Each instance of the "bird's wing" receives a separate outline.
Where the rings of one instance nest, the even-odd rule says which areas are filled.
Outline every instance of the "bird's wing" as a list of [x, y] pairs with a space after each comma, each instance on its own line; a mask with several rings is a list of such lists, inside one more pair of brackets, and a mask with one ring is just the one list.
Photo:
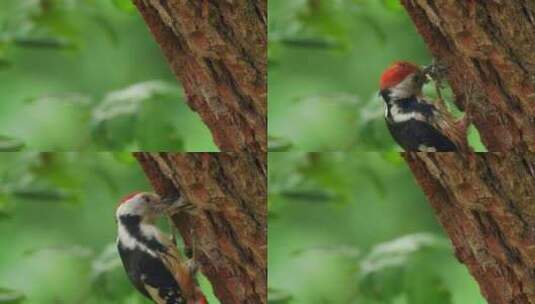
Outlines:
[[186, 263], [186, 260], [181, 254], [175, 245], [168, 236], [163, 234], [158, 235], [158, 240], [164, 244], [167, 250], [166, 252], [159, 252], [157, 253], [163, 262], [165, 266], [173, 275], [175, 279], [178, 283], [186, 299], [193, 299], [196, 297], [195, 290], [197, 289], [197, 285], [195, 280]]
[[433, 150], [441, 152], [452, 151], [457, 151], [457, 149], [453, 143], [434, 127], [429, 123], [417, 120], [410, 120], [405, 122], [397, 124], [395, 128], [392, 128], [389, 124], [388, 127], [395, 140], [402, 146], [405, 151], [431, 151]]
[[132, 250], [126, 249], [119, 245], [118, 246], [118, 250], [120, 254], [120, 257], [128, 276], [135, 288], [139, 291], [146, 297], [150, 297], [150, 295], [147, 291], [144, 283], [139, 276], [134, 275], [140, 272], [143, 266], [142, 263], [143, 260], [141, 254]]
[[145, 285], [145, 288], [149, 294], [152, 300], [157, 304], [167, 304], [167, 300], [163, 299], [160, 297], [158, 289], [150, 286], [151, 285]]
[[457, 146], [459, 150], [464, 151], [469, 150], [467, 139], [466, 125], [460, 123], [456, 121], [452, 114], [446, 111], [441, 110], [437, 116], [431, 122], [432, 125], [439, 130]]
[[436, 103], [431, 103], [425, 99], [421, 98], [420, 101], [428, 104], [433, 105], [435, 114], [432, 119], [429, 120], [429, 123], [436, 129], [446, 137], [450, 139], [454, 143], [458, 150], [463, 151], [469, 151], [469, 148], [467, 140], [466, 125], [458, 122], [453, 116], [445, 107], [444, 103], [440, 101], [434, 102]]

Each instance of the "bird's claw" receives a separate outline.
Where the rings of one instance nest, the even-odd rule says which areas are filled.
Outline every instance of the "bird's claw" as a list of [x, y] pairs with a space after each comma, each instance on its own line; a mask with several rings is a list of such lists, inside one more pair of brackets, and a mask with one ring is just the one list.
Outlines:
[[422, 69], [422, 73], [428, 78], [434, 81], [439, 87], [443, 87], [443, 86], [442, 82], [445, 77], [445, 74], [447, 70], [447, 66], [440, 62], [434, 59], [433, 59], [431, 64], [430, 64], [426, 66]]
[[190, 229], [191, 242], [190, 246], [186, 246], [184, 250], [184, 253], [188, 259], [186, 262], [186, 265], [189, 271], [192, 275], [195, 275], [198, 270], [199, 266], [197, 259], [198, 255], [197, 254], [197, 244], [193, 228]]
[[190, 258], [184, 263], [187, 265], [185, 265], [189, 272], [190, 273], [193, 275], [195, 275], [197, 272], [199, 268], [199, 264], [198, 263], [194, 258]]
[[159, 213], [166, 213], [172, 215], [177, 213], [186, 211], [187, 212], [191, 211], [196, 208], [192, 203], [188, 202], [184, 197], [180, 196], [181, 197], [167, 197], [161, 198], [158, 203], [153, 203], [152, 206], [155, 211]]
[[180, 197], [172, 197], [162, 198], [162, 202], [165, 206], [166, 212], [172, 215], [177, 213], [186, 211], [187, 212], [191, 211], [196, 208], [195, 207], [192, 203], [188, 202], [183, 196], [178, 196]]

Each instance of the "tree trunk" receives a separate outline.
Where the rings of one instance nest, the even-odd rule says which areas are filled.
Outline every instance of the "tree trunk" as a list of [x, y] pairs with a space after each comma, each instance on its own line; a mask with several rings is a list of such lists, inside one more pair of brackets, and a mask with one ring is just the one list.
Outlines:
[[434, 57], [447, 67], [447, 77], [455, 95], [457, 105], [465, 110], [480, 133], [483, 141], [489, 151], [516, 151], [520, 152], [535, 151], [535, 64], [535, 2], [531, 0], [401, 0]]
[[403, 155], [435, 210], [439, 220], [452, 241], [457, 258], [466, 265], [471, 273], [479, 283], [482, 293], [489, 303], [503, 304], [508, 303], [535, 303], [535, 154], [522, 155], [505, 153], [462, 154], [458, 153], [424, 153], [410, 152]]
[[267, 151], [266, 110], [267, 87], [266, 83], [267, 51], [267, 5], [266, 0], [238, 0], [234, 1], [222, 0], [218, 1], [208, 0], [133, 0], [164, 53], [172, 70], [183, 85], [189, 106], [199, 114], [212, 133], [215, 142], [222, 151]]
[[435, 58], [447, 68], [447, 77], [456, 98], [455, 103], [465, 111], [479, 131], [483, 142], [489, 151], [504, 152], [508, 153], [469, 154], [449, 153], [404, 153], [405, 158], [432, 205], [439, 219], [452, 241], [457, 258], [466, 265], [479, 284], [482, 292], [489, 303], [535, 303], [535, 154], [529, 153], [535, 151], [535, 22], [535, 2], [531, 0], [401, 0]]
[[267, 303], [267, 201], [266, 157], [265, 153], [255, 155], [245, 153], [143, 153], [134, 153], [156, 191], [162, 197], [176, 197], [179, 192], [196, 207], [192, 213], [183, 212], [174, 216], [173, 220], [187, 246], [192, 249], [202, 271], [210, 281], [219, 300], [224, 304], [249, 303]]

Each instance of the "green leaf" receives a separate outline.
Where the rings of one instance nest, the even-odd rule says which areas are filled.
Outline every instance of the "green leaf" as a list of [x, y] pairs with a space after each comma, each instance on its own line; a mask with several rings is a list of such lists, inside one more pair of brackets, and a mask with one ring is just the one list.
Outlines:
[[351, 24], [351, 17], [354, 17], [353, 11], [358, 10], [359, 6], [351, 1], [341, 0], [343, 1], [310, 1], [298, 14], [299, 19], [307, 30], [309, 30], [315, 34], [319, 34], [335, 41], [340, 45], [345, 46], [349, 45], [350, 40], [349, 35], [349, 29], [348, 24]]
[[7, 193], [7, 191], [3, 190], [5, 192], [0, 192], [0, 221], [5, 220], [11, 218], [10, 208], [11, 206], [9, 198], [9, 196]]
[[107, 148], [118, 149], [128, 148], [130, 150], [136, 149], [153, 150], [171, 149], [176, 151], [183, 150], [183, 142], [175, 124], [175, 112], [171, 111], [173, 104], [179, 102], [180, 96], [180, 91], [177, 86], [160, 81], [149, 81], [132, 85], [126, 88], [107, 94], [101, 103], [93, 110], [91, 122], [93, 137], [97, 143]]
[[291, 149], [293, 144], [289, 141], [280, 137], [269, 136], [268, 141], [268, 148], [269, 152], [285, 152]]
[[334, 104], [351, 107], [352, 108], [360, 103], [360, 98], [354, 94], [344, 93], [335, 93], [331, 94], [325, 94], [312, 96], [299, 100], [299, 102], [308, 103], [321, 103]]
[[388, 161], [391, 164], [398, 166], [404, 163], [404, 161], [400, 153], [395, 151], [389, 151], [387, 152], [381, 152], [380, 154], [384, 160]]
[[413, 274], [408, 276], [405, 281], [406, 287], [407, 302], [413, 304], [426, 304], [430, 303], [437, 304], [449, 304], [453, 303], [451, 293], [445, 285], [441, 278], [433, 274], [431, 274], [425, 271], [419, 271], [422, 269], [417, 269]]
[[93, 20], [96, 25], [99, 26], [110, 40], [113, 43], [117, 45], [119, 42], [119, 35], [117, 32], [117, 30], [111, 20], [101, 15], [95, 14], [90, 16]]
[[291, 303], [292, 297], [288, 292], [277, 289], [268, 288], [268, 303], [271, 304], [286, 304]]
[[29, 98], [24, 101], [29, 104], [42, 103], [59, 103], [84, 107], [91, 105], [92, 101], [90, 97], [83, 94], [77, 93], [62, 93], [64, 94], [50, 95], [44, 95], [42, 96]]
[[285, 190], [280, 192], [280, 195], [288, 199], [292, 200], [296, 200], [311, 203], [322, 203], [329, 202], [335, 200], [336, 196], [332, 193], [324, 190], [316, 189], [311, 190]]
[[470, 146], [477, 152], [487, 152], [487, 149], [481, 140], [481, 138], [479, 132], [476, 127], [472, 124], [471, 123], [468, 129], [468, 141]]
[[[407, 286], [403, 284], [403, 278], [410, 266], [415, 255], [425, 249], [445, 249], [449, 247], [447, 241], [430, 234], [423, 233], [419, 233], [401, 237], [392, 241], [380, 244], [374, 247], [371, 251], [360, 263], [360, 274], [361, 279], [359, 283], [360, 289], [366, 297], [377, 299], [386, 302], [391, 300], [407, 290]], [[423, 303], [436, 303], [432, 301]], [[420, 293], [414, 295], [420, 297]]]
[[21, 292], [6, 288], [0, 287], [0, 303], [3, 304], [16, 304], [21, 303], [25, 300], [25, 296]]
[[46, 252], [50, 252], [63, 254], [69, 256], [80, 258], [86, 258], [91, 257], [94, 255], [93, 251], [89, 248], [77, 245], [71, 246], [59, 246], [51, 247], [37, 248], [29, 249], [23, 252], [23, 256], [32, 256]]
[[317, 253], [338, 256], [340, 257], [355, 258], [359, 257], [361, 253], [360, 249], [354, 246], [348, 245], [336, 245], [332, 246], [327, 246], [302, 249], [297, 250], [292, 253], [293, 255], [298, 256], [303, 255], [309, 253]]
[[24, 148], [25, 144], [21, 141], [17, 139], [10, 137], [2, 135], [0, 135], [0, 152], [13, 152], [22, 150]]
[[404, 8], [403, 7], [400, 2], [400, 0], [383, 0], [383, 3], [385, 7], [391, 10], [396, 11], [400, 11]]
[[378, 300], [382, 303], [388, 303], [403, 292], [404, 288], [402, 278], [403, 280], [404, 269], [400, 267], [388, 267], [390, 268], [385, 268], [380, 271], [369, 273], [360, 280], [359, 287], [364, 297]]
[[12, 191], [12, 195], [22, 199], [35, 200], [43, 202], [51, 202], [55, 203], [67, 200], [72, 200], [75, 198], [73, 194], [67, 191], [60, 189], [39, 189], [25, 188], [27, 189], [21, 188], [23, 189], [17, 189]]
[[373, 248], [369, 255], [361, 262], [361, 268], [364, 275], [382, 270], [390, 267], [403, 266], [411, 256], [414, 253], [425, 248], [448, 248], [447, 241], [430, 234], [424, 233], [415, 234], [404, 236], [389, 242], [379, 244]]
[[117, 252], [116, 245], [115, 243], [109, 243], [104, 249], [93, 261], [91, 267], [91, 276], [93, 281], [97, 280], [108, 273], [121, 267], [121, 262], [119, 256]]
[[14, 44], [20, 47], [31, 48], [37, 48], [60, 49], [65, 49], [72, 48], [75, 46], [71, 42], [63, 38], [55, 37], [47, 37], [43, 38], [33, 37], [18, 37], [13, 40]]
[[140, 112], [135, 135], [136, 141], [140, 149], [144, 151], [156, 151], [164, 149], [175, 151], [184, 151], [184, 145], [183, 139], [176, 126], [176, 120], [173, 112], [168, 109], [175, 103], [179, 103], [178, 96], [164, 99], [159, 99], [144, 103]]
[[11, 67], [12, 65], [11, 61], [7, 60], [9, 59], [4, 58], [0, 58], [0, 69], [5, 69]]
[[132, 152], [123, 152], [115, 151], [111, 153], [114, 159], [123, 164], [128, 164], [128, 165], [137, 163], [136, 162], [136, 160], [132, 154]]
[[125, 273], [120, 260], [115, 243], [109, 243], [103, 250], [93, 261], [91, 267], [91, 288], [94, 295], [107, 299], [106, 303], [119, 303], [118, 299], [123, 298], [127, 295], [131, 294], [133, 289]]
[[0, 221], [9, 219], [11, 218], [11, 214], [3, 210], [0, 210]]
[[298, 37], [294, 38], [289, 37], [287, 38], [282, 38], [279, 42], [283, 45], [289, 47], [300, 48], [324, 50], [341, 48], [343, 46], [336, 42], [327, 39], [317, 38], [302, 38]]
[[132, 0], [113, 0], [113, 4], [119, 9], [122, 11], [130, 13], [136, 10], [136, 9], [133, 3], [132, 4]]
[[108, 121], [120, 116], [125, 116], [135, 114], [139, 111], [142, 102], [161, 96], [172, 94], [177, 94], [177, 88], [162, 81], [147, 81], [149, 82], [138, 83], [122, 89], [108, 93], [100, 104], [94, 109], [93, 116], [94, 120], [98, 123]]

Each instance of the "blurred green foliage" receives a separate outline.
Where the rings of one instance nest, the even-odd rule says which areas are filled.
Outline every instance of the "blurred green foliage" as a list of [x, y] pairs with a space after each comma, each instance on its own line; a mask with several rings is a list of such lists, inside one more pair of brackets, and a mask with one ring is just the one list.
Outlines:
[[22, 149], [42, 151], [160, 150], [217, 151], [210, 134], [198, 115], [189, 109], [185, 103], [181, 88], [170, 71], [159, 49], [130, 0], [1, 0], [0, 5], [0, 151], [14, 151]]
[[[107, 153], [72, 152], [64, 153], [5, 152], [0, 154], [0, 249], [0, 303], [49, 304], [63, 303], [92, 304], [112, 303], [117, 304], [132, 304], [151, 303], [140, 295], [129, 282], [120, 262], [115, 246], [116, 228], [114, 213], [118, 200], [127, 193], [134, 191], [151, 191], [138, 164], [130, 154], [125, 152]], [[218, 303], [207, 280], [201, 276], [201, 286], [208, 296], [209, 303]], [[161, 227], [166, 228], [164, 220]]]
[[[268, 78], [270, 151], [336, 151], [353, 149], [363, 151], [385, 151], [398, 149], [387, 130], [383, 117], [383, 104], [378, 95], [378, 82], [382, 71], [394, 61], [405, 60], [424, 65], [431, 63], [431, 59], [422, 40], [398, 0], [335, 0], [331, 1], [313, 0], [270, 0], [269, 4], [269, 71]], [[485, 151], [476, 130], [472, 127], [469, 134], [470, 143], [478, 151]], [[425, 95], [436, 97], [434, 86], [426, 86]]]
[[486, 303], [479, 293], [478, 287], [466, 268], [455, 259], [449, 241], [438, 225], [426, 200], [398, 153], [394, 152], [373, 153], [369, 152], [335, 152], [313, 153], [284, 152], [269, 154], [269, 229], [268, 234], [269, 304], [297, 304], [336, 303], [383, 304], [387, 303], [404, 304], [445, 304]]

